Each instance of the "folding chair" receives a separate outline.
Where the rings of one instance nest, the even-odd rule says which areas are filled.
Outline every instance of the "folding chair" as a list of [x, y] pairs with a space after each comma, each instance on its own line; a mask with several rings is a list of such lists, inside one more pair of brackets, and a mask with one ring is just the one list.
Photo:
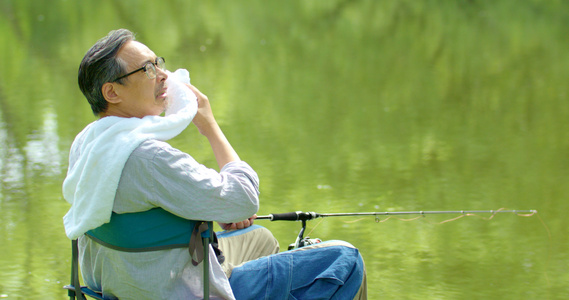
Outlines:
[[[101, 293], [94, 291], [85, 286], [81, 286], [79, 278], [78, 249], [78, 240], [72, 240], [72, 251], [71, 274], [71, 283], [62, 287], [68, 291], [69, 300], [86, 300], [86, 295], [94, 299], [104, 300], [104, 299]], [[209, 245], [213, 240], [213, 222], [206, 222], [207, 226], [207, 229], [201, 233], [203, 248], [203, 252], [204, 256], [203, 261], [204, 285], [203, 289], [204, 291], [204, 299], [209, 299]], [[81, 287], [78, 289], [75, 287]]]
[[[63, 286], [63, 288], [68, 290], [68, 295], [70, 298], [70, 300], [75, 300], [76, 298], [79, 300], [86, 300], [85, 295], [87, 295], [95, 299], [99, 299], [103, 300], [102, 294], [96, 292], [92, 290], [85, 286], [81, 286], [79, 278], [78, 257], [78, 250], [77, 239], [72, 240], [72, 251], [71, 274], [71, 281], [70, 285]], [[79, 292], [75, 287], [80, 287]]]

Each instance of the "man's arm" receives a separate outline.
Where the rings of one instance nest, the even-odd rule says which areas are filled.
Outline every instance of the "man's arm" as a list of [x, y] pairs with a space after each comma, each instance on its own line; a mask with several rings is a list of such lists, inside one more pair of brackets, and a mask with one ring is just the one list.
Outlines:
[[[234, 161], [239, 161], [240, 158], [227, 139], [220, 128], [215, 119], [207, 96], [200, 92], [197, 88], [192, 85], [188, 84], [188, 87], [193, 91], [197, 98], [198, 102], [198, 110], [196, 115], [193, 120], [200, 133], [208, 139], [213, 151], [220, 169], [228, 163]], [[236, 223], [218, 223], [224, 230], [241, 229], [246, 228], [252, 225], [257, 216], [256, 214], [251, 217], [243, 221]]]
[[220, 169], [226, 164], [233, 161], [239, 161], [240, 159], [238, 155], [233, 148], [225, 136], [214, 118], [208, 98], [195, 87], [192, 85], [188, 84], [188, 86], [194, 93], [197, 97], [198, 105], [198, 110], [196, 115], [193, 120], [193, 122], [196, 126], [201, 134], [207, 138], [211, 146]]

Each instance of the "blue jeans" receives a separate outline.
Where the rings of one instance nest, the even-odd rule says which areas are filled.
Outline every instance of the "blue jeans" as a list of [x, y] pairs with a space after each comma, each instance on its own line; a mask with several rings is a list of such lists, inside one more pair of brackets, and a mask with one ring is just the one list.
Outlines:
[[338, 241], [326, 242], [268, 256], [251, 261], [233, 269], [229, 280], [236, 299], [349, 299], [353, 299], [362, 284], [364, 269], [364, 263], [358, 250], [347, 243]]

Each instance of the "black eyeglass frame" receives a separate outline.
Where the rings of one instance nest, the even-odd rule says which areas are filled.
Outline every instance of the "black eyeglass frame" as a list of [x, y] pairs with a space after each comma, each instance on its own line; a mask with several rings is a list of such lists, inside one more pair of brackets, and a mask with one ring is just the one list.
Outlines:
[[[157, 57], [155, 61], [156, 62], [147, 62], [144, 66], [129, 73], [121, 76], [113, 80], [112, 82], [115, 82], [119, 80], [127, 77], [142, 70], [144, 70], [144, 71], [149, 79], [152, 79], [156, 78], [156, 74], [155, 73], [154, 78], [150, 78], [152, 77], [148, 74], [148, 69], [152, 67], [149, 66], [156, 68], [154, 69], [159, 68], [163, 70], [164, 68], [159, 67], [159, 60], [163, 61], [161, 62], [162, 66], [165, 66], [165, 59], [162, 57]], [[156, 69], [155, 72], [156, 73]]]

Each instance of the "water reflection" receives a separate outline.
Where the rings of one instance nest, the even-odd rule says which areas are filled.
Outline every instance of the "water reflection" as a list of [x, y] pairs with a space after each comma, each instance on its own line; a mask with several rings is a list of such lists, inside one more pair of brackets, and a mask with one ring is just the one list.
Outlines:
[[[10, 140], [9, 133], [6, 128], [6, 124], [0, 119], [0, 145], [3, 145], [0, 148], [0, 168], [2, 176], [2, 190], [6, 190], [9, 191], [13, 189], [21, 188], [23, 185], [24, 179], [23, 181], [24, 176], [23, 167], [24, 157], [18, 149], [14, 145], [13, 141]], [[4, 196], [4, 191], [0, 195], [1, 200]]]
[[29, 135], [24, 150], [26, 156], [28, 172], [39, 172], [39, 176], [55, 176], [61, 174], [62, 170], [62, 152], [59, 148], [59, 136], [57, 130], [57, 117], [54, 110], [48, 105], [43, 115], [43, 122], [39, 132]]

